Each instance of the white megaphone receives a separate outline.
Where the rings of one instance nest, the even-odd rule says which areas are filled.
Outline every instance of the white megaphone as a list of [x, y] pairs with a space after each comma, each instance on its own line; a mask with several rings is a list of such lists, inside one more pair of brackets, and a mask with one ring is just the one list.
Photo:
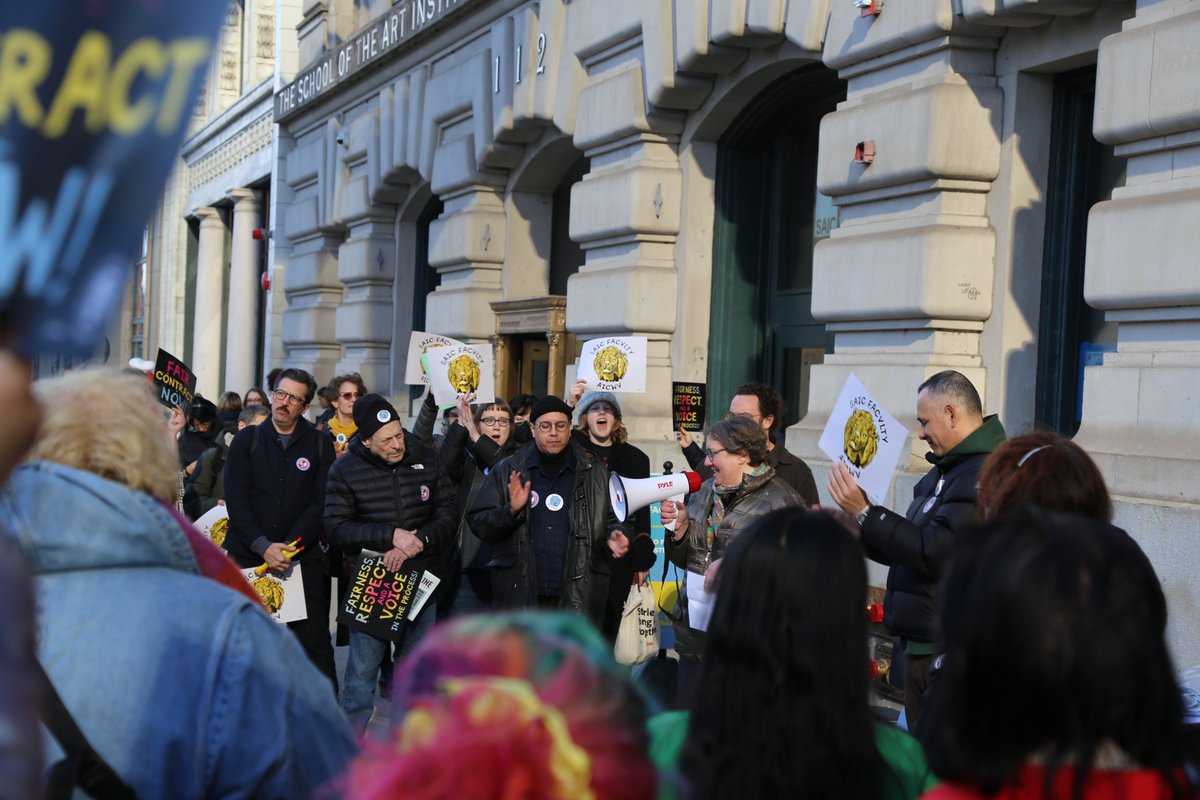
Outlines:
[[700, 476], [694, 472], [681, 472], [655, 477], [636, 479], [624, 478], [614, 472], [610, 476], [609, 488], [611, 504], [618, 519], [623, 522], [633, 513], [654, 503], [673, 497], [698, 491], [702, 482]]

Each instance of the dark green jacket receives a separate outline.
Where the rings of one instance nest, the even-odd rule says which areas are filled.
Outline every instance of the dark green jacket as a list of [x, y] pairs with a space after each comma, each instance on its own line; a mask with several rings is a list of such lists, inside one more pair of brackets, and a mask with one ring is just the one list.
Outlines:
[[978, 473], [987, 456], [1006, 439], [1006, 434], [996, 415], [985, 417], [983, 424], [944, 456], [925, 455], [934, 466], [914, 487], [913, 500], [904, 517], [881, 506], [872, 506], [861, 528], [861, 538], [869, 558], [890, 567], [884, 601], [885, 625], [891, 633], [919, 644], [911, 653], [935, 652], [935, 647], [920, 648], [921, 644], [930, 645], [938, 640], [934, 596], [943, 565], [955, 535], [976, 520]]

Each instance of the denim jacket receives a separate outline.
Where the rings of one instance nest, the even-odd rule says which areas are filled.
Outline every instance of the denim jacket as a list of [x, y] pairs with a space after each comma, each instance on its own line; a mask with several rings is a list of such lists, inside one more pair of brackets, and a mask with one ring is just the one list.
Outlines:
[[[36, 577], [38, 656], [59, 694], [92, 746], [141, 797], [304, 798], [343, 770], [357, 746], [326, 679], [313, 667], [292, 635], [247, 598], [199, 574], [188, 540], [165, 507], [149, 496], [97, 476], [55, 464], [37, 462], [18, 469], [0, 500], [0, 534], [14, 538]], [[46, 735], [46, 765], [62, 759], [62, 750]]]

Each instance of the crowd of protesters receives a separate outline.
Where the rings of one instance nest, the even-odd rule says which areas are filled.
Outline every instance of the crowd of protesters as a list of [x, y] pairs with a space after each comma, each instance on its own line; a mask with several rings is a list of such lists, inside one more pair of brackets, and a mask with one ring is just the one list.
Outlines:
[[[0, 795], [9, 796], [177, 797], [668, 798], [1187, 798], [1199, 796], [1174, 669], [1165, 643], [1166, 601], [1153, 568], [1132, 537], [1112, 524], [1113, 507], [1100, 472], [1082, 448], [1054, 433], [1008, 436], [965, 376], [939, 372], [917, 387], [916, 412], [931, 467], [903, 515], [871, 502], [845, 467], [833, 464], [821, 506], [811, 468], [782, 445], [783, 398], [763, 383], [741, 386], [699, 444], [678, 433], [685, 456], [705, 481], [685, 502], [662, 501], [665, 557], [696, 577], [692, 591], [715, 598], [706, 625], [690, 618], [685, 589], [675, 624], [675, 691], [664, 696], [612, 657], [625, 599], [655, 565], [649, 508], [619, 520], [608, 500], [609, 475], [649, 478], [649, 457], [630, 442], [618, 397], [574, 383], [565, 398], [522, 396], [479, 404], [425, 396], [413, 425], [356, 373], [338, 375], [323, 388], [303, 369], [280, 369], [260, 388], [175, 410], [156, 405], [143, 375], [84, 369], [33, 384], [32, 445], [15, 436], [0, 455], [0, 570]], [[377, 554], [388, 569], [419, 566], [442, 578], [437, 591], [396, 642], [329, 626], [359, 553]], [[888, 566], [883, 622], [894, 639], [906, 698], [900, 727], [877, 707], [867, 653], [867, 558]], [[307, 619], [282, 625], [271, 620], [241, 572], [253, 567], [279, 574], [301, 564]], [[191, 523], [220, 505], [229, 515], [222, 551]], [[369, 731], [378, 683], [390, 690], [390, 708]], [[335, 668], [334, 643], [350, 645], [342, 675]]]

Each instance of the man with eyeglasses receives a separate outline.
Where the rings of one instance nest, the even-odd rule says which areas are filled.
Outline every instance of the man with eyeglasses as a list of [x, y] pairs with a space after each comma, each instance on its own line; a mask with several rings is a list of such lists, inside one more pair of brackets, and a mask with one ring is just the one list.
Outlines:
[[607, 470], [597, 459], [571, 440], [571, 407], [557, 397], [546, 397], [537, 402], [530, 416], [534, 439], [492, 468], [467, 513], [467, 522], [477, 537], [495, 546], [491, 562], [494, 603], [500, 607], [516, 608], [537, 607], [572, 609], [586, 615], [598, 627], [603, 624], [608, 591], [610, 563], [629, 552], [627, 528], [618, 522], [609, 504]]
[[334, 413], [324, 426], [318, 424], [318, 429], [328, 430], [333, 442], [336, 455], [340, 457], [346, 453], [350, 441], [357, 431], [353, 410], [356, 401], [367, 394], [367, 389], [361, 375], [355, 372], [336, 376], [330, 383], [326, 390]]
[[[272, 412], [269, 421], [239, 431], [230, 445], [225, 467], [226, 504], [229, 514], [229, 527], [224, 545], [232, 559], [242, 568], [256, 567], [265, 562], [271, 573], [282, 573], [295, 561], [300, 563], [308, 618], [288, 625], [311, 660], [330, 680], [336, 690], [337, 681], [329, 625], [330, 583], [322, 568], [321, 537], [327, 473], [335, 458], [331, 439], [319, 432], [302, 416], [316, 393], [316, 382], [308, 372], [295, 368], [282, 370], [270, 395]], [[293, 560], [286, 555], [292, 542], [300, 550]]]
[[[785, 421], [786, 405], [781, 395], [772, 386], [759, 382], [750, 382], [739, 387], [730, 401], [729, 414], [747, 416], [759, 424], [767, 435], [768, 462], [775, 471], [776, 477], [793, 488], [804, 499], [806, 506], [813, 507], [819, 503], [819, 494], [812, 471], [804, 461], [783, 446], [781, 437]], [[713, 473], [704, 462], [706, 455], [684, 430], [677, 432], [677, 439], [691, 468], [706, 479]]]

